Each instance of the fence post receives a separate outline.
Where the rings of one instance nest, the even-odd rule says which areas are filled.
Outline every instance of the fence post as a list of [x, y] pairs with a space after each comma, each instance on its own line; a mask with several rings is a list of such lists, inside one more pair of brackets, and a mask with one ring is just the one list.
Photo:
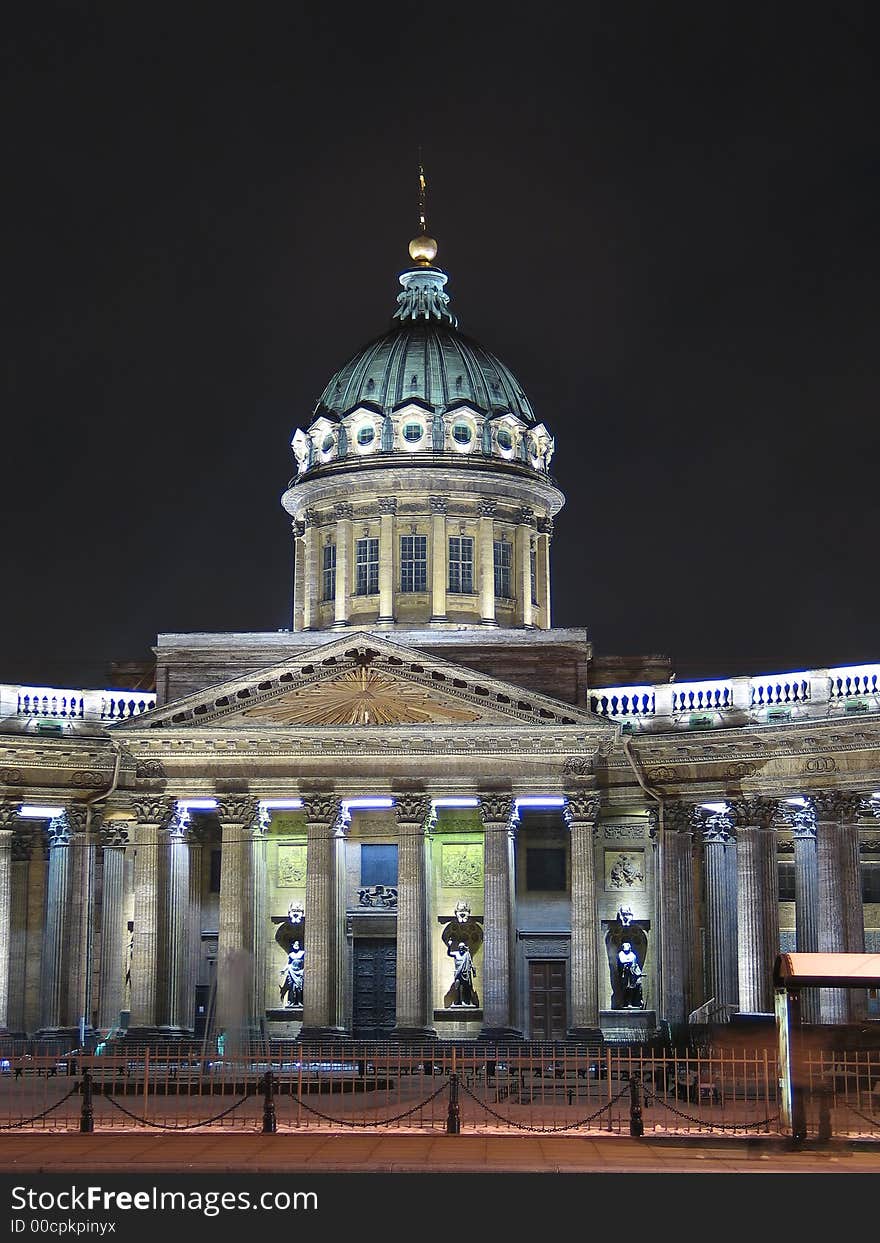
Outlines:
[[629, 1083], [630, 1093], [630, 1137], [642, 1137], [644, 1132], [644, 1126], [642, 1114], [642, 1107], [641, 1082], [638, 1076], [632, 1076]]
[[830, 1102], [831, 1090], [823, 1086], [818, 1093], [818, 1114], [817, 1141], [826, 1142], [832, 1139], [832, 1128]]
[[80, 1123], [80, 1133], [94, 1133], [94, 1119], [92, 1093], [91, 1071], [87, 1068], [83, 1068], [82, 1075], [82, 1099]]
[[263, 1079], [264, 1099], [262, 1133], [267, 1134], [275, 1134], [277, 1130], [277, 1122], [274, 1098], [274, 1080], [273, 1071], [268, 1069]]
[[453, 1071], [450, 1078], [449, 1093], [446, 1133], [452, 1135], [460, 1134], [459, 1082], [457, 1072]]

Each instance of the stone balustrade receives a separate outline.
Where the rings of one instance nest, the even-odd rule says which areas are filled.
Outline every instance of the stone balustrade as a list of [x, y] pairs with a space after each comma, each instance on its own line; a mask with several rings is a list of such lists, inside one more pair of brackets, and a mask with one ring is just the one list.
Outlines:
[[879, 663], [817, 670], [676, 683], [591, 688], [588, 695], [590, 709], [597, 715], [623, 723], [632, 732], [686, 728], [704, 729], [748, 723], [770, 723], [805, 718], [880, 712], [880, 667]]
[[119, 689], [102, 689], [90, 690], [5, 684], [0, 686], [0, 719], [11, 718], [59, 721], [101, 721], [110, 722], [138, 716], [156, 706], [157, 693]]

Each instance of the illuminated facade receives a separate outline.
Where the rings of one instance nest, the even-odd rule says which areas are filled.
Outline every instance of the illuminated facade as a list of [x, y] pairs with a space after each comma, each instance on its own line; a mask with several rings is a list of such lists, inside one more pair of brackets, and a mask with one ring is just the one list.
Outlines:
[[[874, 815], [880, 782], [880, 666], [681, 684], [651, 674], [637, 686], [598, 687], [587, 631], [551, 625], [551, 535], [565, 498], [549, 472], [556, 445], [510, 369], [459, 331], [430, 238], [413, 242], [391, 328], [341, 367], [292, 441], [297, 473], [282, 497], [296, 540], [293, 630], [279, 633], [159, 635], [155, 695], [5, 687], [0, 697], [0, 1028], [30, 1034], [126, 1028], [145, 1037], [223, 1027], [283, 1038], [347, 1034], [397, 1039], [506, 1037], [641, 1040], [684, 1031], [690, 1015], [770, 1012], [773, 962], [779, 950], [880, 950], [880, 844]], [[827, 991], [808, 1017], [837, 1023], [873, 1014], [872, 998]], [[640, 992], [622, 992], [616, 954], [625, 940], [640, 961]], [[305, 949], [302, 993], [283, 976], [294, 943]], [[476, 969], [472, 985], [453, 987], [464, 945]]]

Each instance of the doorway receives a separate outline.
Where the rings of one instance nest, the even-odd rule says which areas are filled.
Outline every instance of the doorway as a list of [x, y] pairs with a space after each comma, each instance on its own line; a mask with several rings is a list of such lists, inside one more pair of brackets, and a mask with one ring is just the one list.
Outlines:
[[353, 942], [353, 1034], [356, 1038], [373, 1039], [386, 1036], [396, 1023], [396, 966], [397, 946], [395, 938], [356, 938]]
[[529, 1014], [531, 1039], [537, 1041], [555, 1041], [565, 1039], [567, 1028], [566, 982], [566, 962], [560, 959], [544, 960], [531, 959], [529, 963]]

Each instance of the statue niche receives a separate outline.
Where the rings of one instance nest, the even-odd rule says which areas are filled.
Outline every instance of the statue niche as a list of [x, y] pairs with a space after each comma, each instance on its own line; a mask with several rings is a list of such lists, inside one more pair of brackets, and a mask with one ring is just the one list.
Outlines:
[[286, 917], [272, 916], [272, 922], [278, 925], [275, 936], [276, 941], [287, 957], [286, 966], [279, 971], [279, 1001], [284, 1003], [284, 1010], [301, 1009], [303, 1004], [303, 988], [305, 960], [304, 948], [304, 907], [299, 903], [294, 902], [290, 905]]
[[618, 911], [614, 922], [609, 924], [605, 939], [612, 993], [611, 1010], [644, 1009], [645, 1003], [643, 989], [644, 967], [647, 951], [647, 935], [643, 921], [634, 921], [630, 907], [621, 907]]
[[479, 997], [474, 983], [475, 973], [472, 962], [483, 943], [483, 929], [477, 918], [472, 916], [470, 904], [461, 899], [456, 905], [453, 916], [438, 916], [439, 921], [444, 925], [441, 936], [448, 956], [453, 958], [455, 968], [452, 982], [444, 997], [444, 1008], [479, 1007]]

